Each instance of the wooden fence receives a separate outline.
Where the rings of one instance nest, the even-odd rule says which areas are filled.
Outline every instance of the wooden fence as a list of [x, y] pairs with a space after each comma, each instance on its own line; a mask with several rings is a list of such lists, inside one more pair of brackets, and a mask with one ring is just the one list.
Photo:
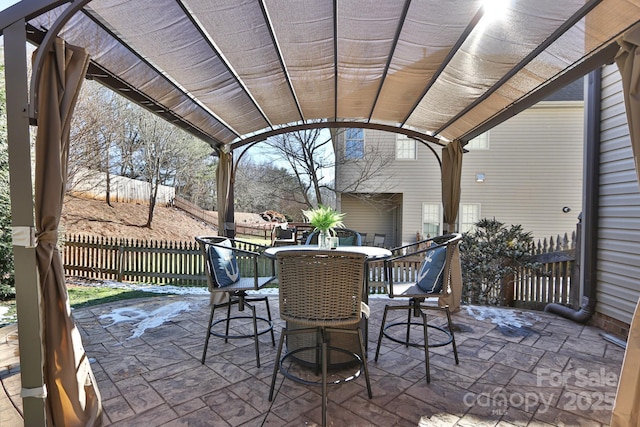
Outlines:
[[559, 236], [537, 242], [532, 249], [533, 256], [531, 261], [538, 264], [538, 268], [524, 270], [519, 273], [513, 282], [513, 299], [505, 302], [509, 305], [535, 309], [543, 309], [546, 304], [553, 303], [575, 306], [578, 302], [578, 287], [571, 285], [579, 282], [576, 264], [578, 246], [577, 231], [572, 233], [571, 238], [565, 233], [564, 237]]
[[[258, 236], [262, 237], [266, 240], [271, 238], [271, 232], [274, 226], [274, 223], [264, 222], [258, 218], [249, 222], [241, 217], [252, 214], [236, 213], [236, 233], [244, 235]], [[179, 197], [176, 197], [173, 202], [174, 206], [208, 223], [217, 229], [218, 225], [218, 212], [203, 209], [197, 205]]]
[[[204, 268], [204, 259], [197, 242], [146, 241], [77, 235], [68, 237], [63, 249], [64, 268], [67, 275], [106, 280], [187, 286], [206, 286], [207, 281]], [[539, 264], [540, 268], [523, 271], [505, 285], [508, 297], [505, 304], [541, 310], [547, 303], [577, 304], [577, 287], [572, 288], [572, 280], [577, 280], [575, 269], [576, 235], [575, 231], [569, 240], [569, 236], [540, 240], [532, 250], [534, 254], [533, 261]], [[387, 294], [383, 262], [374, 262], [369, 264], [369, 294]], [[406, 274], [417, 271], [422, 260], [417, 256], [415, 260], [407, 259], [403, 265], [398, 265], [394, 275]], [[240, 274], [252, 274], [249, 270], [251, 264], [239, 258]], [[269, 267], [267, 259], [259, 268], [263, 275]]]
[[[63, 262], [66, 275], [122, 282], [132, 282], [156, 284], [170, 284], [180, 286], [206, 286], [207, 282], [202, 252], [197, 242], [147, 241], [76, 235], [68, 237], [63, 248]], [[241, 274], [250, 275], [253, 263], [249, 260], [239, 257], [238, 262]], [[259, 265], [260, 273], [265, 272], [269, 264], [265, 261], [263, 265]]]

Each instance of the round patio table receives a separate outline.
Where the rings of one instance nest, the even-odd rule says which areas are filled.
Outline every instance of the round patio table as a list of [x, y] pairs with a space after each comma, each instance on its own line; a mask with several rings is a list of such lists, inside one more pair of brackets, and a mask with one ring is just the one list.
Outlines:
[[[368, 299], [369, 262], [378, 261], [382, 261], [392, 255], [391, 251], [384, 248], [372, 246], [339, 246], [328, 250], [353, 252], [365, 254], [366, 258], [364, 276], [362, 301], [366, 304]], [[346, 334], [337, 334], [333, 337], [329, 333], [328, 340], [336, 347], [343, 348], [351, 352], [359, 352], [359, 344], [354, 335]], [[264, 252], [265, 256], [275, 258], [277, 253], [283, 251], [294, 251], [327, 250], [319, 248], [317, 245], [292, 245], [267, 248]], [[291, 351], [304, 347], [311, 347], [315, 341], [315, 337], [293, 336], [289, 336], [287, 342], [287, 348]], [[345, 354], [339, 353], [333, 356], [329, 362], [329, 367], [338, 368], [353, 364], [356, 360]], [[296, 354], [295, 359], [302, 364], [315, 366], [315, 354], [311, 351], [305, 351]], [[367, 317], [363, 317], [361, 324], [365, 348], [365, 352], [368, 348], [368, 321]], [[287, 329], [296, 329], [298, 326], [293, 322], [287, 322]]]

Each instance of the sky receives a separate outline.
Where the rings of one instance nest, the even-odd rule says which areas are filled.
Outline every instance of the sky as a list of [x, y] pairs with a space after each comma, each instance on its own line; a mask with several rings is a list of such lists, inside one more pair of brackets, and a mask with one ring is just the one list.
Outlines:
[[0, 11], [5, 9], [14, 4], [18, 2], [18, 0], [0, 0]]

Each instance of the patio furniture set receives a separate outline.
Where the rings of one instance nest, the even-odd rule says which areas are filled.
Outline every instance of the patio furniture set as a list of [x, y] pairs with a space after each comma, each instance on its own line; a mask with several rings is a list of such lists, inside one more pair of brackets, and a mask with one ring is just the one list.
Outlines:
[[[427, 305], [424, 301], [448, 296], [452, 255], [461, 238], [459, 233], [424, 240], [390, 250], [377, 246], [362, 246], [362, 235], [352, 230], [340, 229], [340, 243], [333, 249], [323, 249], [314, 244], [314, 233], [309, 234], [305, 245], [263, 246], [224, 237], [197, 237], [204, 256], [211, 297], [211, 310], [201, 362], [205, 364], [208, 345], [211, 335], [227, 340], [253, 338], [257, 367], [261, 367], [258, 335], [270, 333], [272, 344], [276, 346], [268, 297], [250, 294], [277, 280], [279, 287], [280, 318], [287, 322], [280, 335], [268, 401], [273, 400], [275, 384], [278, 373], [298, 383], [322, 386], [322, 421], [326, 426], [327, 384], [337, 384], [357, 378], [364, 372], [369, 399], [372, 395], [367, 365], [366, 339], [369, 313], [367, 287], [369, 273], [368, 266], [371, 261], [384, 261], [389, 298], [407, 301], [402, 304], [386, 303], [376, 348], [375, 361], [379, 359], [381, 342], [385, 338], [405, 345], [424, 349], [426, 381], [430, 383], [429, 348], [452, 345], [456, 365], [458, 356], [448, 305]], [[448, 328], [427, 324], [427, 310], [445, 310]], [[387, 313], [396, 310], [406, 310], [406, 321], [387, 323]], [[232, 323], [251, 321], [251, 333], [236, 333]], [[253, 302], [265, 302], [267, 317], [257, 317]], [[421, 326], [422, 336], [416, 339], [410, 337], [412, 326]], [[226, 316], [217, 320], [213, 314], [219, 308], [226, 308]], [[429, 341], [429, 328], [439, 333], [437, 342]], [[232, 316], [231, 309], [236, 304], [239, 313]], [[329, 378], [329, 370], [340, 372]], [[308, 378], [316, 374], [321, 380]], [[243, 314], [247, 308], [251, 315]], [[287, 347], [283, 354], [285, 338]], [[341, 373], [351, 368], [348, 374]]]

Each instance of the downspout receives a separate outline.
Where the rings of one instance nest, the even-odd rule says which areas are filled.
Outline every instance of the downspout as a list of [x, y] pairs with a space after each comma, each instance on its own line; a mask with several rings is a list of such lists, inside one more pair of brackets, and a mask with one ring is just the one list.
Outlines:
[[597, 68], [589, 74], [587, 91], [585, 123], [585, 160], [584, 172], [585, 182], [583, 186], [583, 207], [584, 218], [578, 238], [579, 257], [576, 261], [579, 269], [579, 283], [582, 288], [582, 304], [579, 310], [553, 303], [547, 305], [544, 310], [580, 323], [586, 323], [595, 312], [597, 288], [597, 262], [599, 193], [600, 175], [599, 171], [600, 157], [601, 83], [601, 68]]

